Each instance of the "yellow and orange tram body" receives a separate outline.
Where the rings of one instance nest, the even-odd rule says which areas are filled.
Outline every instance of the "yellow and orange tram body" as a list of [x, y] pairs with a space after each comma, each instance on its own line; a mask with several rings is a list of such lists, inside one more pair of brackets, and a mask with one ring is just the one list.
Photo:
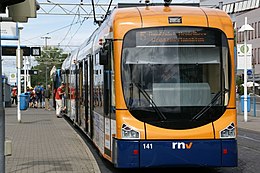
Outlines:
[[237, 127], [235, 93], [234, 35], [232, 22], [229, 16], [221, 10], [208, 8], [170, 5], [171, 6], [155, 5], [125, 7], [121, 4], [111, 12], [97, 30], [77, 49], [62, 64], [63, 80], [67, 83], [65, 103], [68, 111], [67, 116], [79, 126], [93, 142], [103, 156], [119, 168], [163, 167], [186, 166], [221, 167], [232, 167], [237, 166]]

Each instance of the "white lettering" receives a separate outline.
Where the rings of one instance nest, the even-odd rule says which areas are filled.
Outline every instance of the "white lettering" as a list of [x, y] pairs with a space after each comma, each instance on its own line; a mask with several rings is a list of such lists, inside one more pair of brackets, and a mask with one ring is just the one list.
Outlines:
[[172, 142], [172, 149], [191, 149], [192, 146], [192, 142], [188, 143], [180, 142]]
[[185, 149], [185, 143], [183, 142], [179, 142], [178, 145], [178, 149]]

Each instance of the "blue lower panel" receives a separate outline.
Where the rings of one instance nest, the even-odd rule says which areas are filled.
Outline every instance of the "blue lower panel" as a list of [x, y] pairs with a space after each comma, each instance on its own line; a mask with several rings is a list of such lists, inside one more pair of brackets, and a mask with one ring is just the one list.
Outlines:
[[[113, 160], [115, 167], [124, 168], [139, 168], [139, 141], [120, 140], [115, 140], [114, 143], [113, 156]], [[138, 153], [134, 153], [137, 151], [138, 151]]]
[[[225, 166], [230, 167], [230, 166], [234, 167], [238, 166], [238, 156], [237, 141], [235, 140], [223, 140], [222, 143], [222, 164], [223, 168]], [[227, 153], [225, 154], [223, 153], [226, 149]]]
[[187, 166], [215, 167], [230, 166], [237, 166], [237, 145], [236, 140], [199, 140], [157, 141], [126, 141], [115, 140], [116, 146], [114, 155], [115, 157], [115, 167], [127, 168], [148, 167], [164, 167]]

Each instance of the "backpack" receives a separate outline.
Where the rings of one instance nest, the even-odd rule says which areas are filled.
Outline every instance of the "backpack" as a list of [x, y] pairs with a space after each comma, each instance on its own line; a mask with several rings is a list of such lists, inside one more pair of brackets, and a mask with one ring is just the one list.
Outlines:
[[35, 89], [35, 93], [38, 95], [42, 94], [41, 93], [41, 91], [40, 87], [38, 87]]

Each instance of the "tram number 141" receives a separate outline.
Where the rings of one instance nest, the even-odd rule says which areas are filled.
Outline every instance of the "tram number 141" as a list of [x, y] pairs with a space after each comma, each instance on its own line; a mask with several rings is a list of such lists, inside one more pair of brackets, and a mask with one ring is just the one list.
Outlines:
[[143, 149], [151, 149], [149, 150], [153, 149], [153, 147], [152, 143], [144, 143], [143, 145]]

